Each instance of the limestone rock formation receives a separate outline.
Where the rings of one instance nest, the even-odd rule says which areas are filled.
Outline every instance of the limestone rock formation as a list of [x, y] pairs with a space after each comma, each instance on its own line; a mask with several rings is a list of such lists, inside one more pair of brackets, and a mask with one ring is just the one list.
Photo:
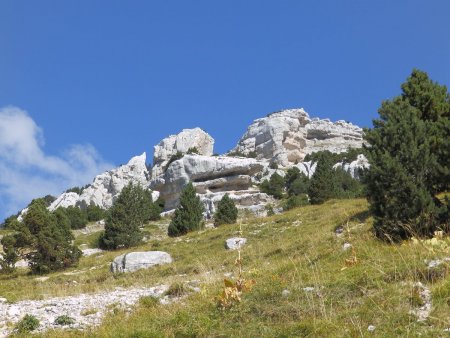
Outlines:
[[[148, 188], [149, 182], [149, 173], [146, 166], [146, 154], [145, 151], [142, 155], [131, 158], [128, 163], [119, 167], [103, 173], [95, 177], [92, 183], [82, 191], [81, 196], [74, 192], [64, 193], [60, 195], [48, 208], [51, 212], [59, 207], [79, 206], [83, 209], [92, 203], [106, 209], [110, 208], [115, 198], [129, 182]], [[156, 193], [151, 195], [156, 200], [160, 194]]]
[[260, 193], [257, 189], [253, 187], [252, 177], [259, 173], [261, 173], [268, 164], [254, 159], [244, 158], [237, 158], [222, 156], [185, 155], [184, 157], [176, 161], [172, 162], [163, 175], [151, 181], [150, 187], [154, 190], [159, 191], [161, 196], [165, 201], [165, 210], [173, 209], [177, 206], [180, 194], [187, 183], [191, 181], [196, 189], [206, 207], [207, 216], [211, 216], [215, 210], [215, 206], [224, 194], [228, 192], [230, 197], [236, 202], [237, 206], [252, 208], [251, 206], [262, 205], [268, 202], [271, 198], [265, 194]]
[[185, 154], [191, 149], [196, 149], [199, 155], [211, 156], [213, 153], [214, 139], [206, 132], [199, 128], [195, 128], [193, 129], [184, 129], [179, 134], [170, 136], [160, 141], [158, 145], [154, 146], [154, 151], [152, 173], [152, 178], [155, 178], [164, 173], [171, 158], [179, 152]]
[[339, 167], [350, 174], [353, 178], [359, 179], [360, 177], [360, 170], [364, 169], [368, 169], [370, 165], [366, 157], [362, 154], [361, 154], [359, 155], [358, 155], [356, 160], [349, 163], [341, 162], [337, 163], [332, 167], [335, 168], [335, 169]]
[[157, 251], [150, 251], [146, 252], [133, 252], [121, 255], [116, 257], [111, 264], [111, 270], [113, 273], [122, 272], [132, 272], [136, 271], [140, 269], [147, 269], [152, 267], [156, 265], [160, 265], [167, 264], [172, 262], [172, 257], [167, 252]]
[[285, 110], [271, 114], [266, 117], [255, 120], [248, 128], [236, 147], [230, 153], [241, 153], [245, 155], [255, 153], [258, 159], [265, 159], [273, 161], [283, 166], [288, 166], [302, 161], [307, 154], [323, 150], [327, 150], [337, 153], [345, 151], [349, 148], [358, 148], [362, 147], [362, 129], [352, 124], [341, 120], [334, 123], [327, 119], [310, 118], [307, 112], [303, 108]]

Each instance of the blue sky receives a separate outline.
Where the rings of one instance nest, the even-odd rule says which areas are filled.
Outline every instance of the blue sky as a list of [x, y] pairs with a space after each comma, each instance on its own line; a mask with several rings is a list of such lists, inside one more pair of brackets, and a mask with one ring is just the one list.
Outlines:
[[4, 131], [0, 138], [0, 218], [42, 193], [58, 193], [68, 185], [88, 183], [96, 172], [128, 161], [131, 156], [147, 151], [151, 163], [152, 148], [159, 140], [184, 128], [202, 127], [216, 139], [215, 151], [221, 153], [233, 147], [253, 119], [284, 108], [302, 107], [313, 116], [348, 120], [361, 126], [370, 126], [382, 100], [398, 94], [400, 86], [414, 67], [426, 70], [435, 81], [450, 85], [450, 2], [446, 0], [416, 0], [264, 1], [102, 1], [96, 0], [64, 1], [38, 1], [5, 0], [0, 2], [0, 131]]

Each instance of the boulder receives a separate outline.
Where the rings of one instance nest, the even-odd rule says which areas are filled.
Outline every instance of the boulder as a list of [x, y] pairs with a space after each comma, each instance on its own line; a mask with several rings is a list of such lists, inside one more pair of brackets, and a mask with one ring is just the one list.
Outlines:
[[307, 154], [323, 150], [327, 150], [338, 153], [346, 151], [349, 147], [354, 148], [358, 148], [362, 147], [362, 129], [350, 123], [341, 120], [334, 123], [327, 119], [322, 120], [317, 118], [311, 119], [306, 111], [303, 108], [299, 109], [290, 109], [270, 114], [266, 117], [255, 120], [248, 128], [245, 134], [243, 135], [238, 144], [230, 153], [241, 153], [245, 155], [252, 153], [256, 154], [257, 159], [266, 159], [277, 163], [283, 166], [289, 166], [301, 162]]
[[156, 265], [162, 265], [170, 263], [173, 261], [171, 256], [167, 252], [157, 251], [149, 251], [147, 252], [133, 252], [121, 255], [116, 257], [111, 264], [111, 270], [113, 273], [122, 272], [133, 272], [142, 269], [147, 269], [152, 267]]
[[225, 244], [227, 249], [231, 250], [235, 250], [239, 249], [244, 245], [246, 244], [247, 240], [246, 238], [236, 237], [231, 238], [227, 239]]
[[199, 155], [211, 156], [213, 153], [214, 139], [206, 132], [199, 128], [195, 128], [193, 129], [183, 129], [178, 135], [171, 135], [161, 141], [158, 145], [154, 146], [153, 164], [151, 176], [155, 178], [163, 174], [172, 156], [176, 155], [178, 152], [185, 154], [191, 149], [195, 148]]
[[260, 172], [264, 169], [265, 165], [258, 160], [246, 158], [237, 158], [222, 156], [185, 155], [184, 157], [176, 161], [172, 162], [163, 175], [151, 181], [150, 188], [160, 192], [160, 196], [165, 200], [165, 211], [173, 209], [177, 206], [180, 194], [185, 186], [191, 181], [199, 194], [205, 194], [229, 192], [240, 191], [246, 191], [250, 189], [252, 185], [252, 176]]

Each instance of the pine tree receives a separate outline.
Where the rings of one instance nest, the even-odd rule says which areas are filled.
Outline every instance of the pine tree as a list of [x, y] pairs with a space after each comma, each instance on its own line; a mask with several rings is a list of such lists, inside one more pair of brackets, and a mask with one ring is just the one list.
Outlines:
[[181, 193], [179, 205], [176, 209], [168, 229], [168, 235], [172, 237], [180, 236], [195, 230], [200, 230], [203, 226], [202, 221], [204, 208], [191, 182], [189, 182]]
[[266, 179], [265, 181], [261, 183], [260, 188], [261, 192], [269, 194], [278, 199], [280, 199], [283, 197], [283, 193], [284, 185], [285, 184], [284, 179], [280, 175], [275, 172], [271, 176], [268, 182]]
[[81, 255], [81, 251], [76, 247], [71, 244], [73, 237], [67, 222], [59, 223], [57, 217], [49, 212], [43, 199], [36, 199], [29, 205], [27, 214], [24, 217], [23, 222], [19, 222], [15, 223], [15, 233], [2, 240], [2, 243], [6, 244], [6, 252], [12, 256], [16, 255], [28, 260], [32, 273], [39, 274], [46, 273], [66, 268], [77, 263]]
[[287, 172], [285, 178], [285, 185], [289, 196], [297, 196], [302, 194], [306, 194], [308, 190], [310, 182], [309, 178], [304, 174], [296, 167], [291, 167]]
[[238, 210], [233, 200], [229, 196], [228, 194], [225, 194], [219, 202], [218, 205], [217, 210], [214, 216], [214, 225], [217, 226], [224, 224], [231, 224], [236, 223], [237, 218], [238, 214]]
[[311, 204], [320, 204], [333, 197], [334, 187], [334, 182], [333, 178], [334, 174], [332, 167], [333, 164], [331, 158], [328, 156], [321, 156], [317, 163], [316, 169], [310, 181], [308, 192]]
[[449, 189], [449, 160], [448, 151], [450, 147], [450, 97], [445, 86], [441, 86], [429, 79], [427, 74], [418, 70], [413, 70], [412, 74], [402, 86], [402, 95], [390, 100], [383, 102], [379, 111], [380, 119], [374, 120], [374, 128], [366, 131], [365, 138], [368, 144], [366, 148], [368, 158], [371, 165], [366, 175], [367, 195], [374, 218], [374, 228], [377, 236], [387, 240], [396, 241], [413, 236], [429, 236], [440, 227], [440, 222], [448, 223], [447, 207], [437, 198], [435, 194]]
[[139, 185], [134, 185], [130, 182], [127, 186], [124, 187], [110, 209], [105, 222], [105, 230], [104, 234], [100, 240], [100, 243], [103, 248], [110, 249], [127, 248], [137, 245], [141, 241], [143, 236], [140, 230], [140, 228], [148, 218], [148, 213], [147, 209], [149, 201], [148, 191], [143, 188]]

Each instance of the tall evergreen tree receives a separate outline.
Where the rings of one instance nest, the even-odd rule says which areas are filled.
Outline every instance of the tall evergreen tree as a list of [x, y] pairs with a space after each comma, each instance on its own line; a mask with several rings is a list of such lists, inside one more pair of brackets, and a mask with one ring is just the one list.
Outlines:
[[138, 185], [134, 185], [130, 182], [127, 186], [124, 187], [110, 209], [105, 222], [105, 230], [104, 234], [100, 240], [100, 245], [107, 249], [114, 249], [131, 247], [137, 245], [141, 241], [143, 236], [140, 230], [140, 228], [148, 218], [149, 214], [147, 209], [149, 201], [149, 195], [147, 190]]
[[320, 204], [333, 197], [334, 189], [335, 191], [333, 178], [334, 174], [332, 167], [333, 164], [331, 158], [328, 156], [321, 156], [318, 160], [315, 172], [311, 178], [309, 187], [308, 192], [309, 197], [312, 204]]
[[450, 178], [449, 174], [450, 124], [450, 97], [446, 87], [433, 82], [425, 72], [414, 70], [402, 87], [402, 94], [394, 99], [383, 102], [379, 111], [380, 118], [373, 121], [374, 128], [366, 131], [365, 135], [367, 156], [371, 165], [366, 175], [367, 195], [374, 218], [374, 227], [376, 235], [381, 238], [395, 241], [413, 236], [428, 236], [441, 226], [441, 222], [448, 223], [447, 207], [436, 197], [436, 193], [449, 189]]
[[237, 218], [238, 214], [238, 210], [233, 200], [229, 196], [228, 194], [225, 194], [219, 202], [217, 208], [217, 210], [214, 216], [214, 225], [217, 226], [224, 224], [231, 224], [236, 223]]
[[190, 181], [181, 193], [179, 205], [176, 209], [168, 229], [168, 236], [174, 237], [183, 235], [190, 231], [199, 230], [203, 227], [202, 223], [204, 207], [196, 193], [195, 189]]

